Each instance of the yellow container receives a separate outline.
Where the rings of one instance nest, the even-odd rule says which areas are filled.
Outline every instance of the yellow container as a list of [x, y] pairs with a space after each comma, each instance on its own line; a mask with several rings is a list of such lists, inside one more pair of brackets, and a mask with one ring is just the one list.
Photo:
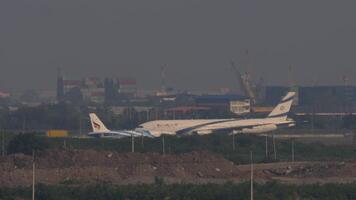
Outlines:
[[48, 137], [68, 137], [69, 134], [67, 130], [50, 130], [46, 132], [47, 136]]

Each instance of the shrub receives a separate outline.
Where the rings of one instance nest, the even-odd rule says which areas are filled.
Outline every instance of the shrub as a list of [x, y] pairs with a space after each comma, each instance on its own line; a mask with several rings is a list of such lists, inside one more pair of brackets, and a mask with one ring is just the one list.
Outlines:
[[9, 154], [22, 153], [27, 155], [31, 155], [33, 150], [38, 151], [42, 151], [49, 148], [49, 144], [46, 138], [42, 138], [33, 134], [20, 134], [16, 136], [9, 142], [8, 146], [7, 151]]

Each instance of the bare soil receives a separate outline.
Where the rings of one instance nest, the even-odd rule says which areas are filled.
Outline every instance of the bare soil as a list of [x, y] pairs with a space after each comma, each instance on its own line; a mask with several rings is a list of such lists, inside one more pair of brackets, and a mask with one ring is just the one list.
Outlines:
[[[206, 183], [223, 183], [227, 181], [240, 182], [249, 180], [250, 174], [250, 165], [236, 165], [219, 155], [204, 151], [177, 155], [163, 155], [155, 153], [121, 153], [106, 151], [82, 150], [67, 150], [60, 149], [43, 152], [36, 157], [36, 182], [47, 184], [90, 184], [98, 182], [107, 182], [115, 184], [124, 184], [153, 183], [158, 176], [162, 178], [169, 183], [193, 183], [197, 184]], [[254, 172], [256, 181], [263, 182], [274, 180], [294, 184], [339, 182], [337, 183], [352, 182], [356, 181], [356, 161], [351, 161], [347, 162], [306, 162], [284, 163], [254, 164]], [[32, 157], [21, 154], [17, 154], [3, 157], [0, 157], [0, 187], [6, 187], [29, 186], [32, 182]]]

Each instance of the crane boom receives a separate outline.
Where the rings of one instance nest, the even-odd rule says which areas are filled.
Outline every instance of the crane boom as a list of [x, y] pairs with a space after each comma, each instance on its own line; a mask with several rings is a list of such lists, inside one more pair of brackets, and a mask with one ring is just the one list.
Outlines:
[[256, 104], [256, 96], [254, 90], [250, 81], [249, 74], [247, 73], [246, 72], [243, 76], [233, 61], [231, 61], [231, 68], [232, 68], [239, 83], [241, 88], [245, 95], [249, 97], [253, 105]]

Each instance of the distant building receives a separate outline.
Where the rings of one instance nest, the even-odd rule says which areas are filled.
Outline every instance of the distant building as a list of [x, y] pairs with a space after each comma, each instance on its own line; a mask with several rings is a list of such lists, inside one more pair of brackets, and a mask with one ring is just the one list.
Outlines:
[[10, 93], [2, 92], [0, 92], [0, 98], [6, 98], [10, 97]]
[[265, 90], [265, 97], [263, 103], [263, 104], [268, 105], [274, 105], [278, 104], [278, 103], [281, 99], [290, 89], [290, 87], [280, 86], [267, 86]]
[[84, 78], [84, 80], [82, 82], [81, 93], [82, 91], [84, 101], [88, 102], [103, 103], [105, 100], [105, 89], [102, 80], [96, 77], [90, 77], [88, 78]]
[[[244, 107], [249, 103], [245, 103], [249, 100], [245, 97], [240, 95], [203, 95], [195, 97], [195, 102], [196, 106], [208, 107], [214, 109], [219, 109], [227, 111], [232, 111], [235, 113], [241, 113], [243, 108], [241, 107]], [[244, 108], [244, 111], [249, 110], [251, 109], [246, 107], [246, 109]]]
[[73, 89], [76, 88], [82, 89], [83, 87], [83, 82], [80, 80], [73, 80], [63, 79], [63, 88], [64, 94]]
[[105, 94], [105, 103], [108, 105], [115, 105], [115, 101], [116, 103], [118, 100], [119, 92], [119, 81], [116, 79], [106, 78], [104, 82]]
[[108, 105], [118, 105], [123, 102], [127, 102], [131, 99], [136, 96], [137, 90], [137, 84], [135, 78], [124, 78], [120, 79], [116, 78], [107, 78], [103, 79], [96, 77], [88, 77], [81, 79], [67, 79], [60, 75], [59, 75], [57, 79], [57, 101], [66, 101], [79, 103], [81, 101], [85, 102], [100, 103], [105, 103]]
[[328, 106], [337, 105], [347, 105], [345, 104], [351, 105], [355, 103], [356, 101], [356, 87], [352, 86], [318, 86], [314, 87], [300, 87], [299, 90], [299, 105], [304, 106], [316, 104]]
[[[339, 113], [352, 112], [356, 111], [356, 86], [302, 86], [297, 88], [297, 106], [293, 109], [299, 112], [303, 112], [310, 113], [314, 112], [329, 113]], [[289, 87], [277, 86], [268, 86], [266, 89], [266, 96], [264, 104], [269, 105], [273, 105], [277, 104], [280, 99], [289, 89]]]
[[137, 84], [136, 79], [132, 78], [122, 78], [120, 79], [119, 80], [119, 94], [131, 96], [134, 96], [137, 92]]
[[67, 101], [79, 103], [82, 101], [90, 102], [103, 103], [105, 99], [105, 91], [103, 82], [99, 79], [100, 78], [94, 77], [84, 78], [83, 80], [65, 79], [64, 78], [60, 76], [57, 80], [57, 101]]
[[230, 111], [235, 114], [239, 115], [243, 115], [248, 114], [251, 112], [251, 103], [249, 99], [244, 99], [246, 100], [242, 100], [230, 101]]

